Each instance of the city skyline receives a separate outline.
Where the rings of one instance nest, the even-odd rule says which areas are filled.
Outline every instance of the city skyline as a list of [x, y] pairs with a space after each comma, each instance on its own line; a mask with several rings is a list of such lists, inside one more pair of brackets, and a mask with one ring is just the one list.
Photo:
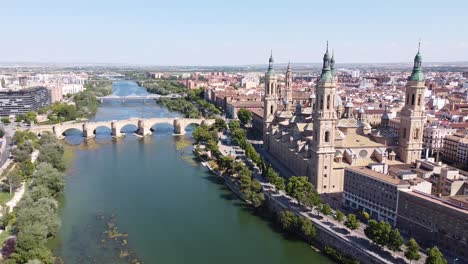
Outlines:
[[39, 3], [31, 1], [4, 3], [0, 23], [7, 26], [4, 30], [4, 41], [0, 42], [0, 63], [30, 62], [35, 63], [66, 63], [125, 64], [181, 66], [186, 65], [200, 66], [264, 64], [272, 48], [277, 62], [310, 63], [319, 63], [327, 39], [330, 43], [330, 48], [335, 50], [337, 63], [407, 63], [417, 49], [418, 40], [422, 38], [422, 53], [426, 62], [462, 62], [468, 60], [468, 42], [466, 29], [455, 27], [463, 24], [463, 11], [468, 4], [461, 1], [450, 1], [442, 3], [435, 1], [376, 3], [370, 1], [342, 2], [332, 5], [323, 2], [311, 3], [304, 1], [295, 1], [285, 4], [278, 1], [265, 1], [226, 3], [205, 0], [192, 3], [188, 1], [162, 2], [135, 1], [99, 2], [84, 1], [74, 5], [51, 0]]

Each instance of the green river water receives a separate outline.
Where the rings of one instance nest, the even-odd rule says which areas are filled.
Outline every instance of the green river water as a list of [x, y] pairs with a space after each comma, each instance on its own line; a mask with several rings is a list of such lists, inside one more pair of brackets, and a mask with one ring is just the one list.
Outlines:
[[[95, 139], [84, 142], [78, 131], [68, 131], [66, 141], [73, 147], [74, 157], [68, 169], [61, 211], [63, 223], [58, 237], [53, 244], [55, 254], [68, 263], [131, 263], [138, 260], [147, 263], [220, 263], [228, 264], [253, 263], [332, 263], [305, 243], [281, 232], [268, 214], [253, 212], [234, 196], [217, 177], [209, 173], [207, 169], [195, 161], [191, 151], [191, 132], [184, 136], [173, 136], [171, 125], [156, 126], [153, 135], [140, 139], [129, 133], [124, 139], [112, 140], [109, 128], [99, 128]], [[170, 117], [179, 115], [153, 103], [129, 102], [124, 103], [117, 102], [102, 104], [94, 120], [112, 120], [133, 117]], [[132, 82], [115, 82], [113, 87], [115, 95], [146, 94], [146, 90]], [[127, 126], [122, 129], [127, 132], [133, 131], [136, 127]], [[113, 230], [113, 235], [126, 234], [109, 239], [109, 230]]]

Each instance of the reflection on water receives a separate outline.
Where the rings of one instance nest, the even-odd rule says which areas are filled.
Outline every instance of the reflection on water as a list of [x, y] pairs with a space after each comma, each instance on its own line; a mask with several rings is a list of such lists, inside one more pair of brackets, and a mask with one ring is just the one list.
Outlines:
[[[221, 183], [219, 178], [208, 173], [207, 169], [195, 162], [191, 149], [191, 131], [195, 127], [189, 127], [187, 135], [174, 137], [172, 125], [162, 125], [154, 127], [153, 135], [141, 138], [134, 135], [131, 130], [126, 132], [125, 138], [113, 139], [108, 129], [99, 128], [94, 139], [84, 140], [80, 132], [69, 130], [65, 141], [74, 145], [75, 157], [67, 173], [66, 185], [62, 210], [63, 223], [59, 235], [53, 245], [56, 254], [64, 259], [65, 263], [129, 263], [135, 259], [148, 263], [221, 263], [228, 264], [251, 263], [330, 263], [327, 259], [317, 254], [301, 241], [283, 235], [271, 221], [265, 221], [263, 215], [254, 214], [246, 207]], [[155, 104], [123, 104], [115, 103], [102, 104], [94, 120], [112, 120], [133, 117], [173, 117], [179, 115]], [[146, 92], [129, 81], [114, 84], [114, 92], [120, 94]], [[125, 232], [129, 237], [109, 238], [109, 231], [113, 236]]]

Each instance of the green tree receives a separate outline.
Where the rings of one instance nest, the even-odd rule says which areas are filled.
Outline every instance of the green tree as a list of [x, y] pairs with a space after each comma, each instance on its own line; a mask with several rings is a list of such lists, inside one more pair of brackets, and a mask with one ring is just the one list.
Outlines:
[[248, 110], [246, 108], [242, 108], [238, 111], [237, 115], [238, 119], [239, 119], [241, 124], [244, 126], [248, 124], [252, 119], [252, 113]]
[[294, 198], [301, 204], [310, 207], [315, 207], [319, 205], [321, 201], [320, 197], [315, 188], [308, 180], [309, 179], [305, 176], [300, 177], [294, 176], [289, 179], [288, 185], [287, 183], [286, 190], [287, 194]]
[[343, 221], [345, 216], [344, 213], [339, 210], [336, 210], [336, 212], [334, 216], [334, 219], [339, 222], [342, 222]]
[[327, 204], [322, 204], [320, 208], [320, 211], [323, 215], [327, 216], [331, 214], [332, 212], [332, 211], [331, 207]]
[[301, 217], [297, 217], [298, 225], [303, 235], [309, 238], [314, 238], [316, 235], [316, 229], [311, 220]]
[[7, 117], [2, 117], [1, 120], [2, 123], [6, 124], [10, 124], [11, 123], [9, 118]]
[[232, 170], [234, 165], [234, 159], [230, 157], [223, 156], [220, 156], [219, 160], [218, 158], [218, 165], [220, 170], [224, 170], [228, 171], [228, 172]]
[[12, 195], [14, 191], [21, 186], [23, 180], [21, 176], [17, 170], [11, 170], [7, 175], [7, 179], [9, 187], [9, 191]]
[[198, 142], [206, 142], [211, 139], [214, 140], [216, 139], [214, 137], [213, 139], [213, 134], [211, 132], [208, 127], [201, 125], [196, 128], [193, 133], [194, 140]]
[[49, 143], [47, 144], [42, 144], [39, 150], [39, 155], [37, 159], [38, 162], [45, 162], [51, 164], [52, 166], [60, 171], [65, 171], [66, 168], [65, 163], [63, 158], [64, 150], [62, 145], [58, 143]]
[[344, 222], [345, 226], [352, 230], [358, 229], [360, 225], [360, 223], [357, 218], [356, 215], [352, 214], [348, 214], [346, 221]]
[[35, 168], [34, 163], [32, 163], [30, 159], [28, 160], [26, 160], [18, 164], [19, 165], [19, 169], [20, 173], [21, 174], [23, 178], [30, 178], [34, 172]]
[[222, 131], [227, 128], [227, 127], [226, 123], [224, 119], [217, 118], [215, 119], [214, 128], [218, 131]]
[[285, 211], [281, 211], [278, 215], [278, 220], [281, 225], [283, 229], [287, 230], [291, 230], [295, 227], [297, 220], [297, 216], [292, 212], [288, 210], [283, 210]]
[[232, 120], [229, 124], [229, 129], [232, 131], [236, 130], [240, 128], [240, 122], [237, 120]]
[[29, 124], [33, 123], [37, 123], [37, 114], [35, 112], [31, 111], [30, 111], [25, 114], [27, 115], [24, 115], [24, 121]]
[[388, 248], [393, 251], [401, 251], [401, 247], [404, 243], [404, 240], [400, 233], [398, 229], [393, 229], [389, 235]]
[[47, 187], [53, 197], [64, 190], [64, 174], [56, 169], [51, 164], [45, 163], [39, 163], [36, 168], [36, 170], [33, 175], [33, 179], [31, 183], [31, 187], [37, 186], [41, 185]]
[[434, 248], [428, 248], [427, 251], [427, 257], [425, 263], [428, 264], [447, 264], [447, 260], [445, 259], [443, 255], [440, 251], [437, 246], [432, 247]]
[[5, 134], [4, 130], [0, 129], [0, 138], [3, 138]]
[[2, 76], [2, 79], [0, 81], [0, 86], [3, 88], [5, 88], [5, 80]]
[[405, 253], [405, 257], [410, 261], [410, 263], [414, 260], [419, 260], [420, 258], [419, 248], [420, 248], [418, 244], [414, 238], [411, 238], [408, 242], [406, 246], [407, 246]]
[[366, 222], [370, 219], [370, 217], [369, 213], [368, 213], [364, 211], [362, 211], [361, 214], [362, 219]]

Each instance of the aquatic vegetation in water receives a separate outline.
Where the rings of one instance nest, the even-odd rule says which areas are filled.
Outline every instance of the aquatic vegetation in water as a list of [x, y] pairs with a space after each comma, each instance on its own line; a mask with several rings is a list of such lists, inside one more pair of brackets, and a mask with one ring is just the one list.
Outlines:
[[176, 145], [176, 149], [180, 151], [181, 150], [183, 150], [192, 146], [193, 142], [193, 141], [185, 137], [174, 137], [174, 140]]
[[128, 234], [120, 231], [117, 224], [117, 217], [113, 214], [108, 217], [101, 213], [99, 213], [95, 218], [99, 221], [106, 222], [105, 226], [105, 230], [99, 235], [99, 239], [101, 244], [101, 249], [107, 249], [109, 248], [114, 250], [117, 257], [129, 263], [136, 264], [145, 263], [139, 259], [136, 253], [132, 252], [128, 246]]

